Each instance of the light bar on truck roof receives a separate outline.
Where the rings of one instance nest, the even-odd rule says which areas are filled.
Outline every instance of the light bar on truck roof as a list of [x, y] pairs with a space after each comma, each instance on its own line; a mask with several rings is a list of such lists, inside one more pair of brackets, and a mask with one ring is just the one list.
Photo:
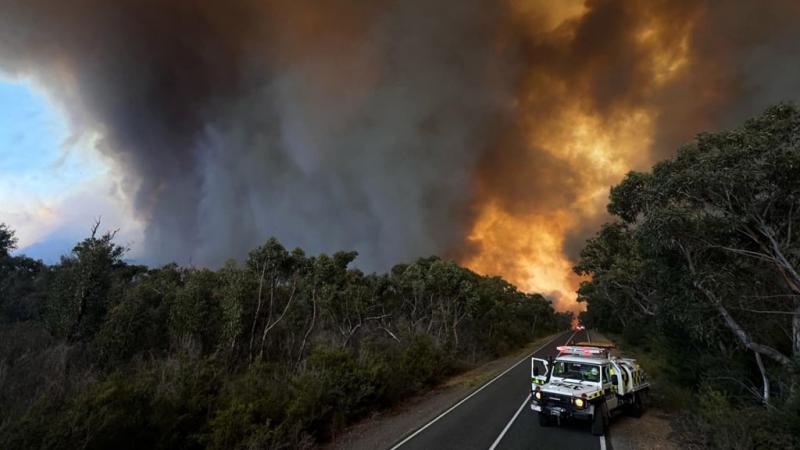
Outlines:
[[587, 346], [558, 346], [557, 349], [559, 351], [559, 355], [568, 355], [588, 357], [595, 357], [599, 356], [608, 358], [608, 350], [604, 348], [591, 347]]
[[593, 347], [605, 349], [615, 349], [616, 345], [612, 343], [608, 342], [577, 342], [574, 346], [583, 347]]

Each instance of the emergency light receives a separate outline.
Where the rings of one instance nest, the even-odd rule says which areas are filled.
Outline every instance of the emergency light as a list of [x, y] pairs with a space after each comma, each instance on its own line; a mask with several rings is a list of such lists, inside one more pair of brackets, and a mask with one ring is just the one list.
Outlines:
[[608, 350], [603, 348], [590, 347], [582, 346], [558, 346], [557, 349], [561, 355], [569, 355], [590, 357], [595, 356], [608, 357]]

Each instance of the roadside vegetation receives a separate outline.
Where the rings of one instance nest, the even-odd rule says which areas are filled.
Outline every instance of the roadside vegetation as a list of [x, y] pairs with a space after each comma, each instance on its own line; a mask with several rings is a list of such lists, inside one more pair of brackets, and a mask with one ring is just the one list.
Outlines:
[[388, 406], [482, 360], [509, 352], [535, 338], [569, 327], [570, 316], [556, 313], [544, 296], [524, 294], [500, 278], [480, 276], [453, 263], [433, 257], [393, 267], [387, 274], [366, 274], [350, 267], [357, 253], [309, 256], [299, 249], [289, 251], [273, 239], [251, 252], [245, 262], [230, 261], [218, 270], [166, 266], [154, 269], [124, 262], [125, 249], [114, 243], [114, 233], [99, 234], [98, 227], [55, 266], [12, 254], [16, 243], [12, 229], [0, 224], [0, 448], [119, 449], [161, 448], [168, 449], [305, 448], [323, 441], [349, 423], [374, 410]]
[[777, 105], [738, 129], [698, 135], [695, 141], [679, 149], [676, 157], [657, 164], [647, 173], [631, 172], [620, 184], [612, 188], [608, 209], [613, 218], [587, 243], [575, 272], [592, 278], [579, 289], [579, 300], [588, 303], [581, 319], [585, 325], [609, 332], [621, 333], [624, 347], [632, 348], [658, 384], [653, 400], [663, 407], [681, 411], [681, 418], [674, 424], [678, 437], [685, 448], [797, 448], [800, 444], [800, 200], [800, 110], [794, 105]]

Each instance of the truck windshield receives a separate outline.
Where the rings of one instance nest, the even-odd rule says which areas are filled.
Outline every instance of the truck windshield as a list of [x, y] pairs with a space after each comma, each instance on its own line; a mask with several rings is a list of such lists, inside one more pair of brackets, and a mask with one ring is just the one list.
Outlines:
[[561, 361], [557, 361], [554, 366], [553, 371], [553, 376], [561, 378], [568, 378], [591, 382], [600, 382], [600, 369], [598, 365], [569, 362]]

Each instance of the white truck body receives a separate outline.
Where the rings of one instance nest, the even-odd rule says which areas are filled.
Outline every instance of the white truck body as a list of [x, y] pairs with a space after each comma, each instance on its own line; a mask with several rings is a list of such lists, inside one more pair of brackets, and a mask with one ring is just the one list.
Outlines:
[[532, 358], [532, 397], [531, 408], [539, 414], [540, 425], [547, 426], [555, 419], [559, 424], [562, 420], [572, 418], [590, 420], [594, 434], [603, 434], [608, 424], [610, 415], [625, 408], [637, 416], [641, 414], [649, 387], [645, 373], [633, 359], [612, 356], [609, 346], [603, 346], [587, 343], [574, 346], [558, 346], [559, 354], [556, 358], [549, 361], [539, 358]]

